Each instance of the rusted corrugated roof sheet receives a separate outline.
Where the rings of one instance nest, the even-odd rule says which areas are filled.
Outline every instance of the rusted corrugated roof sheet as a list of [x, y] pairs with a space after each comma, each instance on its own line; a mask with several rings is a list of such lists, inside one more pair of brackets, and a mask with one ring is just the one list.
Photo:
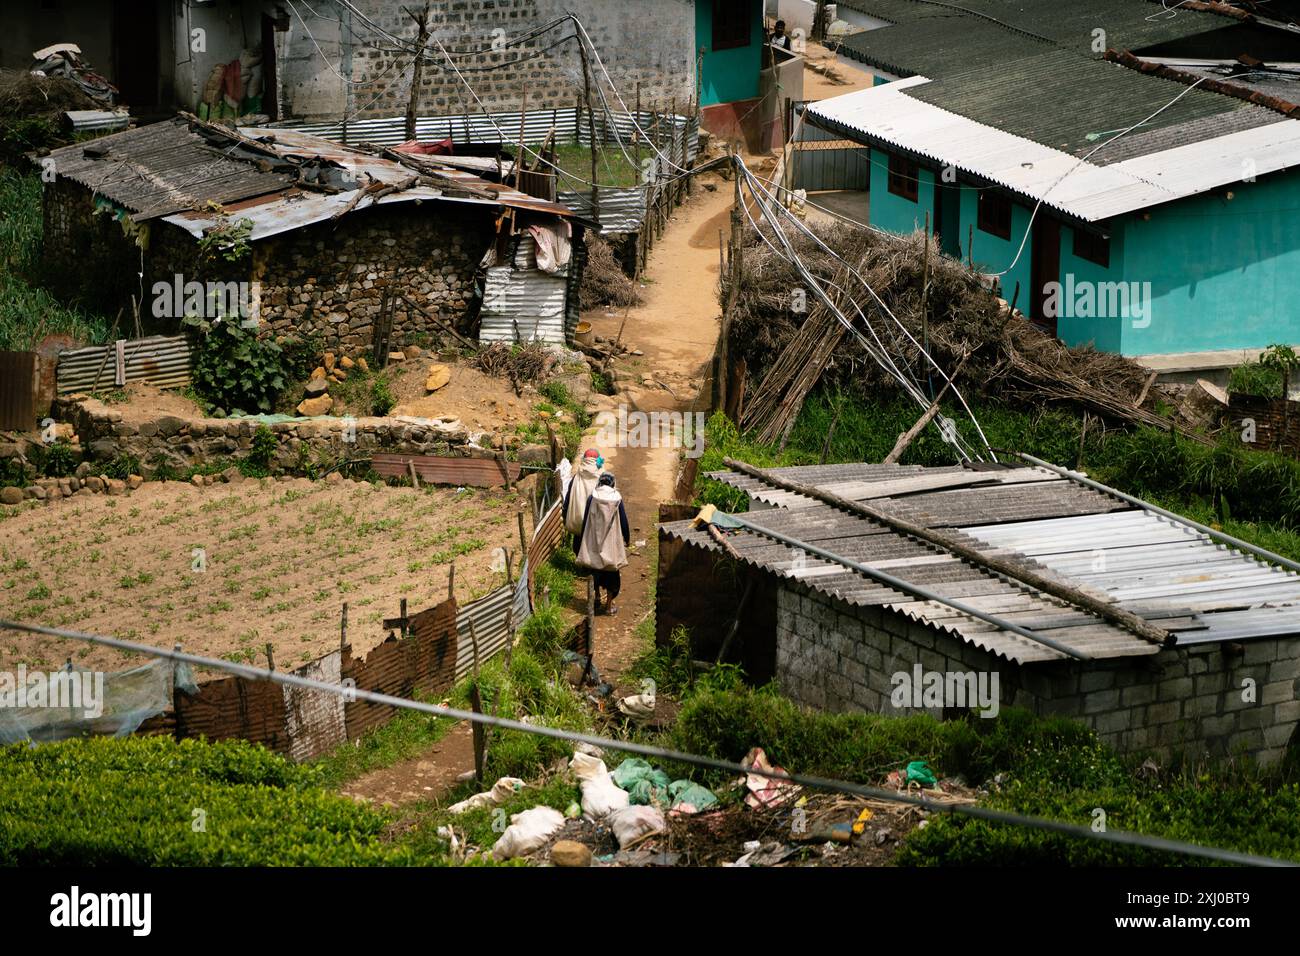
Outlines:
[[[375, 205], [422, 201], [454, 202], [555, 217], [578, 218], [567, 206], [542, 200], [482, 179], [463, 169], [438, 163], [435, 157], [419, 157], [419, 171], [390, 159], [291, 130], [243, 128], [237, 131], [183, 116], [53, 151], [56, 172], [129, 209], [137, 221], [160, 217], [198, 237], [219, 224], [225, 215], [251, 222], [249, 239], [255, 241]], [[356, 202], [356, 189], [374, 185], [396, 186], [422, 174], [422, 183]], [[336, 192], [311, 188], [310, 174], [322, 169], [335, 172]]]
[[[956, 532], [965, 545], [992, 555], [1010, 556], [1045, 570], [1075, 587], [1106, 598], [1169, 631], [1179, 645], [1300, 633], [1300, 576], [1214, 542], [1210, 536], [1039, 468], [963, 468], [849, 464], [770, 469], [774, 475], [874, 506], [920, 525]], [[742, 474], [722, 472], [707, 476], [747, 492], [752, 506], [745, 520], [993, 613], [1097, 658], [1155, 653], [1157, 647], [1088, 613], [872, 521]], [[738, 532], [727, 539], [746, 562], [852, 604], [886, 606], [999, 655], [1022, 662], [1058, 658], [1056, 652], [939, 604], [915, 601], [852, 570], [750, 532]], [[723, 549], [704, 531], [678, 521], [660, 527], [671, 536], [720, 553]]]

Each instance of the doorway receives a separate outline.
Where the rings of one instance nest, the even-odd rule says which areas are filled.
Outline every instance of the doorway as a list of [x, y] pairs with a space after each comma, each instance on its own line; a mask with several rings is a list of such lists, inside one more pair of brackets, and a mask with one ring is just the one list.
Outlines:
[[1060, 257], [1061, 227], [1060, 222], [1049, 217], [1039, 217], [1034, 224], [1031, 242], [1031, 287], [1026, 302], [1030, 318], [1056, 336], [1058, 315], [1046, 315], [1045, 303], [1049, 293], [1047, 287], [1049, 283], [1060, 281]]

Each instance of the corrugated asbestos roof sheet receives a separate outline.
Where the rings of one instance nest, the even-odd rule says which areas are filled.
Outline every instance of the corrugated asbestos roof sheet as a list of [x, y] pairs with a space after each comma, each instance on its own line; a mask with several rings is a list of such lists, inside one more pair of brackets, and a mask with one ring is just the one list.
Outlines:
[[[226, 213], [252, 221], [250, 240], [259, 240], [331, 218], [341, 211], [351, 212], [374, 205], [421, 201], [454, 202], [493, 208], [507, 207], [545, 215], [572, 217], [574, 212], [562, 204], [544, 201], [502, 185], [490, 183], [461, 168], [439, 165], [435, 157], [421, 157], [431, 174], [447, 183], [446, 188], [421, 185], [385, 194], [376, 200], [368, 195], [349, 209], [356, 190], [324, 192], [298, 187], [300, 169], [317, 160], [343, 167], [350, 179], [363, 186], [372, 180], [386, 184], [401, 183], [417, 173], [394, 161], [292, 130], [241, 128], [238, 138], [212, 125], [178, 118], [53, 151], [56, 171], [127, 207], [140, 219], [160, 216], [198, 237], [220, 222], [220, 213], [204, 207], [210, 201], [222, 204]], [[458, 186], [485, 196], [455, 195]]]
[[81, 184], [129, 209], [140, 220], [198, 207], [209, 200], [225, 204], [287, 187], [296, 179], [293, 171], [271, 172], [252, 163], [228, 158], [238, 147], [217, 148], [192, 129], [187, 120], [177, 118], [54, 150], [50, 153], [57, 174]]
[[[1085, 4], [1064, 4], [1054, 0], [967, 0], [960, 4], [924, 4], [911, 0], [860, 0], [847, 5], [895, 23], [846, 38], [842, 53], [899, 76], [925, 75], [934, 81], [912, 93], [916, 98], [990, 126], [1080, 156], [1098, 143], [1087, 136], [1125, 127], [1155, 112], [1188, 88], [1176, 82], [1138, 73], [1099, 59], [1104, 49], [1131, 50], [1222, 28], [1234, 22], [1212, 13], [1182, 10], [1172, 17], [1163, 16], [1158, 6], [1138, 0], [1092, 0]], [[1270, 111], [1227, 97], [1196, 88], [1159, 114], [1147, 129], [1184, 128], [1205, 117]], [[1101, 51], [1094, 49], [1094, 30], [1102, 30]], [[1168, 142], [1153, 138], [1150, 149], [1162, 149]]]
[[915, 94], [930, 82], [926, 77], [913, 77], [808, 105], [808, 116], [872, 144], [888, 144], [995, 183], [1081, 220], [1095, 222], [1239, 181], [1248, 159], [1259, 176], [1300, 164], [1300, 122], [1279, 117], [1277, 122], [1106, 165], [1084, 162], [1071, 154], [995, 128], [918, 99]]
[[[848, 464], [771, 469], [777, 475], [875, 505], [922, 525], [958, 533], [970, 546], [993, 553], [1014, 555], [1057, 574], [1071, 584], [1107, 597], [1174, 634], [1178, 645], [1300, 633], [1300, 577], [1216, 544], [1203, 534], [1038, 468], [980, 469]], [[752, 505], [746, 520], [996, 614], [1096, 658], [1153, 654], [1158, 647], [1079, 609], [873, 522], [735, 472], [710, 473], [709, 477], [748, 492]], [[884, 606], [932, 625], [997, 655], [1020, 662], [1060, 659], [1058, 652], [936, 603], [914, 600], [843, 566], [804, 554], [760, 535], [739, 530], [727, 538], [745, 562], [775, 574], [797, 578], [807, 586], [851, 604]], [[707, 532], [684, 521], [662, 525], [665, 533], [696, 546], [722, 552]]]

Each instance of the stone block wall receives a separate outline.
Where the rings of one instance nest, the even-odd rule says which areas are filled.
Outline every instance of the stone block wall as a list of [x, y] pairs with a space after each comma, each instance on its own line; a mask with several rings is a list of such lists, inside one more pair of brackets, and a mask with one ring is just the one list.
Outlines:
[[[1123, 753], [1149, 753], [1165, 760], [1174, 755], [1221, 757], [1246, 753], [1263, 765], [1279, 760], [1289, 746], [1297, 746], [1300, 717], [1300, 636], [1163, 649], [1151, 656], [1086, 662], [1065, 661], [1018, 665], [888, 609], [851, 606], [788, 580], [777, 585], [776, 676], [782, 692], [800, 703], [832, 711], [865, 711], [896, 714], [915, 712], [892, 707], [892, 674], [921, 665], [926, 672], [998, 672], [1000, 704], [1078, 720], [1090, 726], [1104, 743]], [[927, 710], [941, 718], [941, 707]]]
[[181, 329], [180, 316], [154, 316], [153, 284], [196, 281], [261, 282], [262, 332], [276, 336], [321, 337], [323, 349], [358, 353], [370, 350], [385, 288], [395, 289], [439, 321], [404, 305], [394, 306], [391, 348], [444, 341], [446, 334], [437, 321], [468, 331], [476, 306], [475, 273], [494, 236], [492, 208], [431, 203], [404, 203], [357, 211], [336, 222], [317, 223], [254, 243], [250, 255], [236, 263], [200, 260], [198, 241], [179, 227], [157, 220], [149, 224], [148, 248], [143, 253], [108, 216], [94, 216], [90, 190], [62, 179], [46, 187], [44, 256], [61, 294], [92, 303], [108, 316], [123, 310], [122, 330], [130, 330], [132, 297], [144, 296], [140, 312], [143, 334], [177, 334]]
[[[368, 349], [373, 341], [375, 319], [379, 315], [385, 288], [394, 289], [447, 325], [466, 330], [475, 298], [474, 275], [493, 238], [491, 207], [458, 207], [435, 203], [407, 203], [356, 212], [335, 223], [321, 223], [272, 238], [255, 246], [252, 279], [260, 282], [263, 326], [273, 335], [319, 336], [327, 349], [350, 352]], [[443, 338], [438, 324], [417, 310], [395, 305], [390, 345], [393, 349]]]
[[[227, 459], [247, 457], [258, 422], [246, 419], [208, 419], [163, 415], [143, 421], [125, 421], [121, 412], [92, 399], [78, 400], [74, 397], [57, 401], [54, 416], [71, 425], [91, 461], [108, 462], [121, 455], [134, 456], [140, 464], [142, 478], [153, 478], [165, 467], [180, 473]], [[492, 458], [499, 453], [473, 445], [472, 436], [458, 422], [433, 420], [427, 423], [414, 423], [385, 418], [357, 418], [351, 421], [353, 433], [347, 432], [348, 419], [313, 420], [305, 419], [272, 423], [266, 427], [278, 438], [270, 469], [273, 474], [302, 474], [304, 461], [314, 463], [323, 455], [362, 457], [375, 452], [418, 455], [445, 455]]]
[[[508, 0], [455, 0], [432, 5], [431, 34], [450, 52], [481, 49], [491, 45], [496, 29], [508, 41], [571, 10], [581, 19], [621, 95], [632, 109], [636, 86], [640, 82], [643, 107], [667, 109], [675, 99], [680, 106], [695, 96], [694, 3], [689, 0]], [[518, 109], [526, 96], [529, 110], [574, 106], [583, 89], [582, 61], [576, 41], [570, 41], [546, 53], [505, 67], [511, 60], [541, 51], [574, 32], [567, 24], [519, 45], [456, 60], [485, 107], [490, 110]], [[354, 110], [363, 118], [402, 116], [408, 103], [411, 79], [410, 55], [354, 40], [351, 50]], [[455, 73], [431, 61], [423, 71], [416, 111], [423, 115], [476, 111], [477, 105]], [[414, 44], [418, 29], [401, 5], [384, 0], [360, 0], [356, 6], [383, 29]], [[367, 28], [357, 25], [358, 36], [364, 38]]]

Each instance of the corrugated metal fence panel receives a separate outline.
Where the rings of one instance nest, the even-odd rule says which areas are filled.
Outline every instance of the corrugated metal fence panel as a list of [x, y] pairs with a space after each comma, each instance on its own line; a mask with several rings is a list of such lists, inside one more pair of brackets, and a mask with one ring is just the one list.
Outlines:
[[0, 351], [0, 428], [26, 430], [34, 428], [36, 424], [36, 405], [38, 357], [36, 352]]
[[[182, 387], [189, 384], [191, 376], [191, 359], [189, 342], [186, 336], [154, 336], [136, 340], [129, 340], [124, 342], [125, 383], [141, 381], [165, 388]], [[57, 373], [57, 390], [59, 394], [108, 389], [119, 385], [116, 379], [115, 344], [63, 351], [59, 355]]]
[[[611, 234], [638, 232], [646, 216], [648, 186], [639, 186], [614, 189], [600, 189], [599, 194], [601, 232]], [[581, 216], [591, 218], [593, 209], [590, 190], [582, 192], [561, 191], [558, 195], [558, 201], [574, 210]]]
[[481, 343], [539, 340], [543, 343], [565, 345], [566, 276], [549, 274], [536, 270], [517, 270], [507, 266], [489, 268], [485, 279], [479, 338]]
[[[867, 190], [870, 184], [870, 154], [866, 147], [846, 149], [813, 149], [803, 150], [796, 148], [791, 151], [791, 189], [804, 189], [809, 191], [842, 189]], [[802, 128], [799, 142], [824, 142], [842, 140], [842, 135], [805, 123]]]
[[[456, 143], [518, 143], [520, 135], [520, 111], [497, 111], [420, 117], [416, 121], [416, 139], [427, 142], [449, 139]], [[591, 142], [585, 109], [580, 121], [575, 106], [550, 110], [530, 110], [523, 114], [523, 139], [527, 145], [541, 144], [554, 129], [557, 141]], [[394, 146], [406, 141], [404, 116], [351, 121], [346, 127], [346, 142]], [[665, 144], [673, 133], [685, 137], [688, 158], [694, 158], [698, 151], [698, 122], [696, 118], [677, 115], [670, 129], [665, 113], [654, 139]], [[610, 122], [596, 115], [597, 139], [604, 142], [632, 142], [634, 127], [630, 116], [618, 115]], [[283, 123], [271, 128], [285, 128], [337, 142], [344, 140], [344, 128], [342, 123]], [[655, 119], [654, 114], [643, 111], [638, 116], [638, 124], [649, 134]]]
[[[296, 761], [307, 760], [324, 753], [345, 742], [347, 738], [344, 712], [344, 698], [336, 694], [297, 687], [283, 686], [286, 726], [289, 743], [289, 755]], [[341, 683], [341, 654], [337, 650], [292, 672], [296, 675], [336, 685]]]
[[[528, 586], [529, 573], [526, 561], [523, 573], [513, 586], [505, 586], [487, 596], [460, 609], [456, 621], [458, 636], [456, 675], [457, 682], [473, 672], [476, 643], [480, 666], [505, 649], [510, 639], [511, 632], [521, 627], [531, 613]], [[507, 610], [511, 610], [510, 621], [507, 620]], [[471, 622], [474, 631], [471, 637]]]

